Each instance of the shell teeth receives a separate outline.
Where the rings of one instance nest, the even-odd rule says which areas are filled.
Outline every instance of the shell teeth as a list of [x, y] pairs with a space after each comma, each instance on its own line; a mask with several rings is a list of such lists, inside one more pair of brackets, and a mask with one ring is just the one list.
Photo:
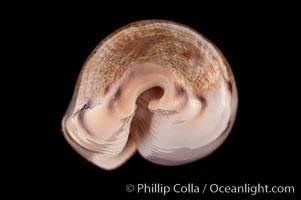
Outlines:
[[137, 150], [147, 160], [162, 165], [178, 165], [193, 162], [211, 153], [221, 145], [228, 135], [234, 122], [238, 101], [235, 81], [229, 65], [219, 50], [205, 38], [195, 31], [187, 27], [173, 22], [156, 20], [147, 20], [134, 23], [118, 30], [103, 41], [93, 52], [84, 65], [78, 80], [72, 100], [62, 122], [62, 128], [65, 138], [76, 151], [89, 161], [101, 168], [109, 170], [117, 168], [128, 160]]

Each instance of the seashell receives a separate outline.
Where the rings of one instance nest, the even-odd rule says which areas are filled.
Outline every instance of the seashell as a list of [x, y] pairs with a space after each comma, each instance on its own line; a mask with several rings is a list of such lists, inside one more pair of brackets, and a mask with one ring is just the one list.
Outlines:
[[235, 81], [229, 65], [220, 51], [205, 37], [188, 27], [174, 22], [161, 20], [146, 20], [130, 24], [116, 31], [101, 42], [91, 54], [85, 63], [79, 76], [71, 102], [62, 122], [62, 128], [65, 138], [76, 151], [89, 161], [101, 168], [109, 170], [117, 168], [128, 160], [137, 151], [146, 159], [156, 164], [172, 166], [193, 162], [206, 156], [218, 148], [229, 134], [235, 119], [238, 99]]

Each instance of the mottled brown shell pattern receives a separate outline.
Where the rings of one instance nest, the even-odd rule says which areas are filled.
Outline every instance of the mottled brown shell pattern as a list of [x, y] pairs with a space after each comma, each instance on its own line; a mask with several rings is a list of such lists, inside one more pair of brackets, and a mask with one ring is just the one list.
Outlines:
[[118, 167], [131, 157], [136, 150], [145, 158], [152, 162], [163, 165], [176, 165], [188, 163], [199, 159], [214, 151], [226, 138], [233, 124], [237, 107], [237, 93], [235, 81], [229, 65], [220, 51], [206, 38], [190, 28], [174, 22], [161, 20], [146, 20], [130, 24], [116, 31], [100, 43], [91, 54], [85, 63], [79, 77], [72, 100], [62, 122], [64, 135], [75, 150], [88, 160], [98, 166], [105, 169], [113, 169]]

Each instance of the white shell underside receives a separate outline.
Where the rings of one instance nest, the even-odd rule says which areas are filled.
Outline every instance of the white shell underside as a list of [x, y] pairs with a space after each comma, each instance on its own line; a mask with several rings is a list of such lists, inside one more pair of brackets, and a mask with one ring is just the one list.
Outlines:
[[201, 35], [187, 27], [173, 22], [156, 20], [148, 20], [131, 24], [117, 31], [107, 38], [98, 46], [87, 60], [79, 77], [73, 98], [62, 122], [64, 136], [76, 151], [89, 161], [102, 168], [108, 170], [117, 168], [128, 160], [137, 151], [146, 159], [154, 163], [165, 165], [178, 165], [192, 162], [204, 157], [214, 151], [227, 137], [233, 125], [237, 107], [237, 94], [235, 82], [230, 68], [220, 51], [211, 43]]

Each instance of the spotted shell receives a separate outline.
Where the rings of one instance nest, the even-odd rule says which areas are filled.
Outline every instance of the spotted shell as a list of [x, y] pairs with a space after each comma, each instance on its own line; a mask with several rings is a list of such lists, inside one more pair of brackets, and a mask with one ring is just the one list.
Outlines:
[[62, 128], [65, 138], [76, 151], [89, 161], [102, 168], [108, 170], [117, 168], [127, 161], [137, 150], [147, 160], [162, 165], [179, 165], [198, 160], [209, 154], [221, 145], [229, 133], [234, 122], [238, 102], [236, 85], [230, 66], [220, 51], [207, 39], [199, 33], [188, 27], [174, 22], [161, 20], [145, 20], [130, 24], [116, 31], [101, 42], [91, 54], [85, 63], [79, 76], [71, 102], [62, 122]]

